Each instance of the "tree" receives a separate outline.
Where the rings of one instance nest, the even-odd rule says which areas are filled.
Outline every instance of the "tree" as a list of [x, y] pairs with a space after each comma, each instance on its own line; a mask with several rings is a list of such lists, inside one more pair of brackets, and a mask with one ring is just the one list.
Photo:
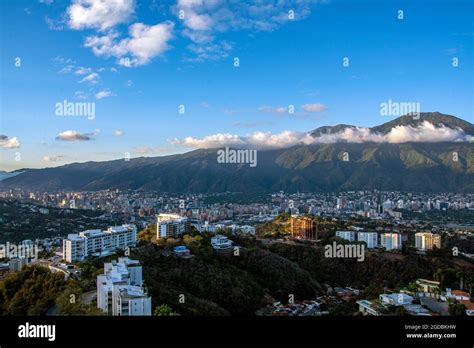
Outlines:
[[0, 282], [0, 302], [3, 308], [0, 309], [0, 313], [10, 315], [45, 315], [50, 307], [54, 305], [55, 300], [64, 288], [65, 284], [63, 275], [56, 273], [51, 273], [49, 270], [36, 265], [24, 267], [21, 271], [8, 274], [3, 282]]
[[456, 269], [451, 268], [447, 268], [445, 269], [440, 269], [434, 274], [434, 278], [435, 280], [440, 282], [440, 287], [441, 289], [448, 288], [456, 288], [456, 287], [458, 283], [457, 273]]
[[462, 316], [466, 315], [466, 308], [464, 304], [460, 303], [453, 303], [451, 304], [450, 304], [448, 309], [450, 314], [450, 315], [457, 316]]
[[154, 312], [154, 316], [179, 316], [180, 314], [176, 312], [174, 312], [168, 305], [164, 304], [163, 304], [156, 307]]
[[408, 313], [405, 307], [403, 306], [398, 306], [395, 311], [395, 314], [398, 316], [404, 316], [408, 315]]
[[83, 290], [80, 285], [80, 284], [73, 280], [69, 280], [61, 294], [57, 297], [56, 302], [57, 307], [60, 315], [92, 315], [96, 316], [103, 315], [101, 310], [92, 305], [87, 305], [82, 302], [82, 298]]

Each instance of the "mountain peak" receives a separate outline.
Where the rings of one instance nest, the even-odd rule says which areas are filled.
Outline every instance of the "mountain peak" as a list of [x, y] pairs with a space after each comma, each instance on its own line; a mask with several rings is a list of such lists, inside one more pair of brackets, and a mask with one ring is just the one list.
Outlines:
[[[385, 134], [389, 133], [394, 127], [401, 126], [408, 126], [417, 127], [426, 121], [438, 127], [442, 126], [454, 129], [460, 128], [467, 134], [474, 135], [474, 125], [464, 120], [454, 116], [445, 114], [438, 112], [421, 112], [418, 116], [410, 115], [404, 115], [379, 125], [369, 128], [371, 132]], [[318, 127], [308, 133], [314, 137], [319, 137], [323, 135], [339, 133], [348, 128], [357, 128], [353, 125], [339, 124], [334, 126], [326, 126]]]
[[454, 116], [445, 114], [438, 112], [421, 112], [418, 116], [410, 115], [404, 115], [375, 127], [371, 127], [371, 131], [384, 134], [388, 133], [393, 128], [399, 126], [417, 126], [426, 121], [436, 126], [443, 126], [454, 129], [459, 128], [468, 134], [474, 135], [474, 125], [464, 120]]

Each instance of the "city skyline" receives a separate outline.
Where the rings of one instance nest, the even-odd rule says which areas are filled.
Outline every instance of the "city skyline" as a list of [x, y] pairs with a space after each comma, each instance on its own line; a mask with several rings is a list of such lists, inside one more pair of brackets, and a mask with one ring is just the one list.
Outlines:
[[[380, 104], [388, 101], [420, 103], [422, 111], [438, 111], [473, 122], [472, 49], [473, 32], [469, 1], [461, 1], [463, 6], [448, 6], [442, 2], [433, 2], [428, 9], [421, 1], [390, 1], [383, 4], [367, 1], [357, 6], [347, 1], [300, 1], [266, 4], [257, 2], [250, 4], [214, 1], [143, 2], [118, 0], [110, 7], [100, 7], [97, 1], [87, 0], [62, 1], [42, 0], [37, 2], [2, 2], [2, 47], [1, 170], [58, 166], [68, 163], [120, 159], [127, 153], [132, 157], [165, 155], [185, 152], [208, 145], [210, 140], [223, 138], [223, 142], [248, 137], [260, 137], [262, 145], [287, 141], [318, 127], [342, 123], [370, 127], [392, 120], [397, 116], [380, 116]], [[60, 116], [57, 112], [57, 103], [94, 103], [94, 116]], [[22, 156], [20, 161], [15, 160], [17, 152]], [[294, 106], [294, 113], [289, 113], [289, 106]], [[455, 57], [459, 65], [452, 66]]]

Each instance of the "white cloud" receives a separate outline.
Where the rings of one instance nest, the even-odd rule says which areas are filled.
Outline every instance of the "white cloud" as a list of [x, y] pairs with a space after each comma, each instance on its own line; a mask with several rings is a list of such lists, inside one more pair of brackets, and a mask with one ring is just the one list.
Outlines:
[[170, 153], [170, 149], [168, 148], [154, 147], [143, 146], [139, 147], [136, 147], [132, 149], [132, 152], [136, 154], [146, 155], [147, 154], [168, 154]]
[[134, 12], [135, 4], [135, 0], [74, 0], [67, 10], [67, 14], [69, 18], [68, 25], [73, 29], [79, 29], [92, 28], [104, 31], [117, 25], [128, 21]]
[[78, 75], [84, 75], [92, 73], [92, 69], [88, 67], [77, 67], [75, 71], [75, 74]]
[[288, 112], [288, 111], [287, 107], [275, 107], [267, 106], [263, 106], [258, 108], [258, 111], [266, 113], [284, 114], [284, 113]]
[[93, 84], [97, 83], [98, 78], [99, 80], [99, 76], [98, 74], [94, 72], [95, 73], [91, 73], [83, 78], [79, 81], [80, 83], [84, 82], [88, 82]]
[[8, 136], [4, 135], [0, 135], [0, 147], [7, 148], [18, 148], [21, 146], [20, 142], [17, 137], [9, 138]]
[[76, 131], [69, 130], [62, 132], [56, 137], [56, 140], [67, 141], [87, 141], [92, 140], [94, 139], [90, 136], [94, 135], [92, 133], [88, 133], [82, 134]]
[[64, 158], [64, 156], [60, 155], [55, 156], [51, 155], [53, 156], [45, 155], [47, 156], [43, 156], [43, 161], [46, 162], [51, 162], [62, 161]]
[[76, 91], [75, 93], [75, 97], [78, 99], [87, 99], [87, 94], [85, 92], [81, 91]]
[[124, 136], [125, 134], [125, 132], [121, 130], [115, 130], [114, 133], [115, 136]]
[[129, 37], [118, 41], [119, 34], [115, 31], [111, 31], [102, 36], [90, 36], [86, 38], [85, 47], [90, 47], [95, 55], [108, 57], [112, 56], [118, 58], [118, 64], [127, 67], [137, 66], [147, 64], [155, 57], [160, 55], [169, 48], [169, 42], [173, 37], [173, 32], [174, 24], [168, 21], [151, 26], [146, 25], [142, 23], [134, 23], [129, 28]]
[[[308, 16], [311, 12], [312, 7], [320, 1], [316, 0], [295, 0], [267, 2], [259, 0], [237, 1], [205, 0], [178, 0], [174, 9], [176, 15], [183, 25], [182, 34], [187, 37], [196, 44], [203, 47], [215, 40], [217, 34], [229, 31], [246, 30], [253, 32], [258, 31], [271, 31], [290, 21], [302, 19]], [[292, 20], [289, 11], [293, 11], [294, 17]], [[221, 45], [221, 43], [215, 43], [215, 45]]]
[[71, 73], [74, 68], [75, 68], [74, 65], [67, 65], [63, 67], [62, 67], [60, 71], [58, 72], [61, 74], [66, 74]]
[[304, 110], [307, 112], [315, 113], [316, 112], [322, 112], [328, 109], [327, 108], [325, 105], [319, 103], [316, 103], [312, 104], [306, 104], [302, 105], [303, 110]]
[[55, 31], [60, 31], [64, 29], [63, 23], [61, 21], [53, 19], [47, 16], [45, 16], [44, 19], [48, 27], [48, 29]]
[[224, 144], [229, 145], [245, 145], [245, 141], [238, 135], [224, 134], [218, 133], [220, 134], [210, 135], [205, 137], [201, 139], [191, 137], [187, 137], [182, 140], [176, 138], [170, 141], [173, 144], [186, 147], [195, 148], [215, 148], [220, 147]]
[[460, 129], [452, 129], [444, 126], [440, 127], [436, 127], [425, 120], [422, 124], [417, 127], [411, 126], [398, 126], [393, 128], [387, 134], [375, 133], [368, 128], [359, 127], [347, 128], [343, 131], [331, 134], [323, 134], [317, 137], [313, 137], [308, 133], [286, 131], [276, 134], [269, 132], [255, 132], [246, 136], [242, 136], [229, 134], [219, 134], [207, 136], [200, 139], [198, 138], [188, 137], [182, 140], [176, 139], [171, 141], [174, 145], [192, 148], [217, 148], [225, 146], [247, 147], [263, 149], [268, 148], [286, 148], [297, 145], [305, 145], [323, 143], [335, 143], [339, 142], [360, 143], [366, 142], [387, 143], [424, 142], [474, 142], [474, 136], [467, 135]]
[[196, 58], [188, 58], [187, 61], [196, 61], [213, 60], [217, 60], [225, 58], [229, 56], [229, 54], [233, 47], [232, 44], [226, 41], [222, 41], [218, 43], [208, 43], [203, 45], [199, 44], [192, 44], [188, 45], [188, 49], [195, 54]]
[[115, 96], [115, 94], [108, 89], [104, 89], [106, 90], [99, 91], [99, 92], [95, 94], [96, 99], [101, 99], [113, 96]]
[[400, 126], [392, 128], [386, 137], [388, 142], [392, 143], [413, 142], [432, 142], [461, 141], [474, 142], [474, 137], [466, 134], [461, 128], [453, 129], [444, 126], [440, 127], [437, 127], [425, 120], [420, 127]]

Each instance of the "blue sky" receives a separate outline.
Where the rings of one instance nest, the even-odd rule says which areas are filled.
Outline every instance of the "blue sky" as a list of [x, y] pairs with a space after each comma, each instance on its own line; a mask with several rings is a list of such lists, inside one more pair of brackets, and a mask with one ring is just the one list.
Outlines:
[[[188, 151], [194, 148], [243, 138], [251, 134], [267, 143], [291, 142], [302, 133], [324, 125], [344, 123], [367, 127], [383, 123], [395, 118], [380, 115], [380, 104], [388, 100], [420, 103], [422, 111], [440, 111], [473, 122], [473, 76], [474, 4], [470, 0], [444, 1], [250, 1], [188, 0], [168, 1], [96, 0], [62, 0], [20, 1], [1, 0], [1, 77], [0, 170], [54, 166], [75, 162], [108, 160], [123, 158], [127, 152], [133, 157], [163, 155]], [[95, 103], [95, 118], [55, 115], [56, 103], [65, 101]], [[349, 66], [343, 67], [343, 57], [349, 58]], [[452, 59], [457, 57], [459, 65], [453, 68]], [[294, 114], [288, 112], [288, 105], [294, 105]], [[179, 105], [186, 107], [183, 115], [179, 113]], [[241, 65], [234, 67], [234, 58], [238, 58]], [[289, 10], [294, 10], [294, 19], [289, 18]], [[16, 66], [16, 58], [21, 58], [21, 66]], [[404, 19], [398, 18], [401, 9]]]

